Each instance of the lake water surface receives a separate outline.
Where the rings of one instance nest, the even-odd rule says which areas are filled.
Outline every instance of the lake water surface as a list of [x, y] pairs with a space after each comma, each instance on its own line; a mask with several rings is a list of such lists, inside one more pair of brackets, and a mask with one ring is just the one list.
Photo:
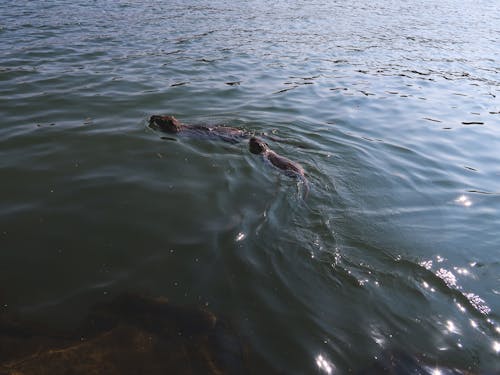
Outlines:
[[[264, 372], [341, 374], [363, 370], [387, 351], [400, 350], [433, 365], [490, 374], [500, 370], [500, 6], [496, 1], [236, 1], [17, 1], [0, 3], [0, 308], [68, 325], [81, 318], [90, 304], [129, 291], [165, 296], [175, 303], [200, 305], [229, 318], [260, 359], [250, 370], [255, 374]], [[248, 145], [173, 136], [170, 141], [146, 125], [150, 114], [173, 114], [185, 123], [224, 124], [260, 133], [271, 133], [287, 142], [268, 142], [275, 151], [303, 165], [310, 184], [309, 196], [303, 201], [298, 184], [248, 152]]]

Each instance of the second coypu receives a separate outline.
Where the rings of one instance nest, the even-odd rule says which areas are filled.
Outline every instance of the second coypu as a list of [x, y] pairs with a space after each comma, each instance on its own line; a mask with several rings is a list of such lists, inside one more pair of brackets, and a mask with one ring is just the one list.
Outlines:
[[308, 184], [303, 167], [299, 164], [279, 155], [275, 152], [269, 148], [267, 144], [261, 140], [255, 137], [251, 137], [249, 141], [249, 149], [251, 153], [256, 154], [260, 154], [274, 166], [279, 169], [285, 174], [290, 177], [296, 177], [300, 179], [304, 184], [305, 189], [304, 194], [304, 199], [307, 195], [309, 190]]

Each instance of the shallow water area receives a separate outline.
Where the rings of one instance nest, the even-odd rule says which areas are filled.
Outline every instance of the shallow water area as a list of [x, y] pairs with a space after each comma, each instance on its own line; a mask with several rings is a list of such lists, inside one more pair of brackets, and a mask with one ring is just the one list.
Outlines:
[[[431, 367], [483, 373], [500, 372], [500, 166], [500, 11], [486, 1], [404, 2], [273, 2], [99, 1], [78, 3], [59, 0], [50, 2], [8, 1], [0, 3], [0, 301], [2, 309], [63, 326], [75, 325], [96, 301], [107, 301], [125, 290], [167, 297], [175, 304], [204, 306], [228, 318], [260, 359], [248, 369], [252, 373], [266, 372], [342, 374], [363, 371], [394, 350]], [[246, 141], [234, 144], [212, 139], [163, 134], [147, 126], [151, 114], [171, 114], [187, 124], [222, 124], [281, 139], [267, 142], [275, 152], [303, 165], [311, 189], [306, 200], [301, 197], [302, 186], [250, 153]]]

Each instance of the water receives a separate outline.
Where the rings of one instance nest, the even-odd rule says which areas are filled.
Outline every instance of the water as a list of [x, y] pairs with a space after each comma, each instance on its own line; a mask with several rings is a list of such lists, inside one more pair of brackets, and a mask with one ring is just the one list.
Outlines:
[[[487, 1], [327, 2], [124, 1], [58, 2], [5, 1], [0, 4], [0, 293], [4, 309], [67, 325], [81, 319], [89, 305], [127, 290], [166, 296], [177, 304], [198, 304], [230, 318], [261, 362], [253, 364], [252, 372], [274, 369], [290, 373], [345, 373], [364, 369], [388, 350], [402, 350], [433, 365], [489, 373], [499, 371], [500, 333], [500, 154], [500, 10]], [[279, 174], [247, 150], [247, 145], [178, 137], [168, 141], [146, 126], [150, 114], [171, 113], [185, 123], [222, 123], [251, 131], [273, 133], [288, 143], [269, 142], [274, 151], [303, 164], [312, 188], [307, 199], [302, 201], [296, 182]]]

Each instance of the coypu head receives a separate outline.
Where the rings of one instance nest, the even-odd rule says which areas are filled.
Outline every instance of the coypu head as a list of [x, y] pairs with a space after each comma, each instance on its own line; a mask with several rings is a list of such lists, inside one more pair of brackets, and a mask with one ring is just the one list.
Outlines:
[[259, 139], [255, 137], [251, 137], [249, 141], [249, 149], [251, 153], [256, 154], [260, 154], [268, 150], [268, 147], [266, 143]]
[[181, 124], [179, 120], [172, 116], [162, 115], [152, 115], [149, 120], [149, 126], [157, 128], [165, 132], [172, 133], [178, 133], [181, 129]]

